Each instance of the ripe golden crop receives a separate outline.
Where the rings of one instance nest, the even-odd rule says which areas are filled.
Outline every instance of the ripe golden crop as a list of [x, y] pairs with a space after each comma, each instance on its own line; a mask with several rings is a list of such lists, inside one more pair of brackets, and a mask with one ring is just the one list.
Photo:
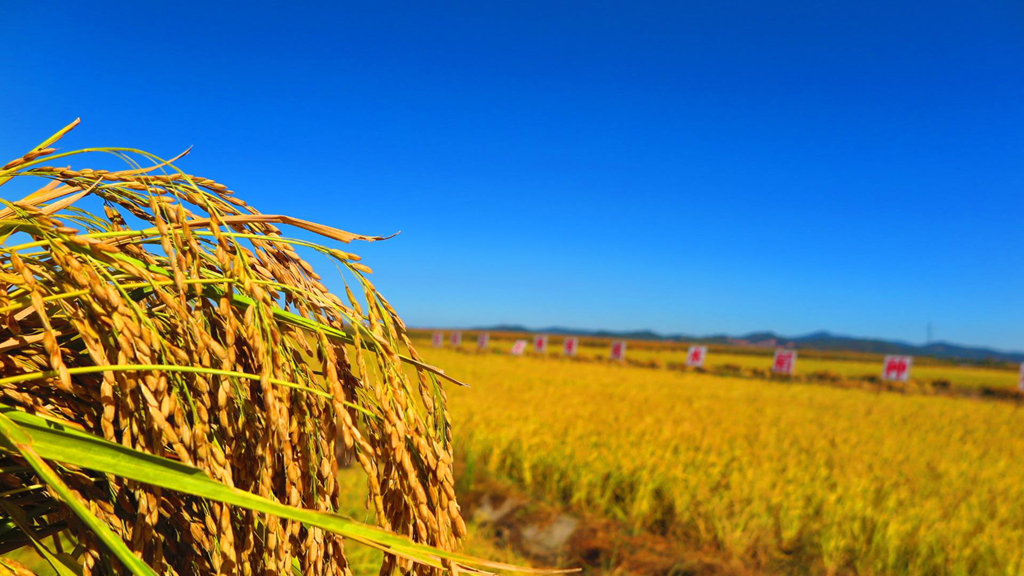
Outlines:
[[577, 505], [704, 548], [716, 548], [756, 566], [775, 569], [873, 573], [1020, 573], [1024, 564], [1024, 416], [1013, 404], [957, 398], [891, 394], [634, 368], [606, 363], [579, 363], [556, 358], [517, 358], [495, 354], [460, 354], [447, 349], [429, 350], [429, 359], [474, 387], [451, 392], [450, 405], [458, 432], [455, 451], [467, 463], [466, 473], [511, 478], [540, 498]]

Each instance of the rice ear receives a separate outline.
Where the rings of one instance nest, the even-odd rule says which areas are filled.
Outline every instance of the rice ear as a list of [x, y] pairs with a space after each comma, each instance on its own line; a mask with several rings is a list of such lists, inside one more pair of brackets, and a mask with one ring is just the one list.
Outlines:
[[[14, 177], [38, 177], [49, 181], [35, 193], [0, 210], [0, 401], [23, 412], [60, 422], [133, 451], [190, 464], [220, 484], [298, 509], [334, 511], [341, 493], [333, 476], [341, 458], [355, 458], [368, 475], [367, 497], [380, 527], [445, 553], [457, 552], [466, 529], [455, 497], [449, 423], [441, 380], [455, 380], [421, 361], [400, 319], [367, 279], [357, 256], [315, 242], [283, 242], [279, 225], [317, 233], [327, 242], [378, 241], [389, 237], [361, 235], [287, 216], [261, 214], [221, 183], [178, 171], [172, 162], [129, 148], [99, 148], [56, 153], [51, 146], [77, 125], [76, 121], [0, 170], [0, 185]], [[297, 564], [305, 574], [342, 574], [348, 571], [342, 536], [299, 522], [104, 473], [69, 466], [25, 467], [31, 453], [6, 446], [0, 451], [0, 480], [17, 488], [58, 479], [67, 490], [42, 494], [33, 530], [52, 526], [77, 535], [83, 574], [102, 573], [114, 568], [109, 552], [111, 534], [154, 571], [184, 574], [288, 572]], [[309, 248], [333, 258], [360, 289], [351, 306], [334, 294], [299, 253]], [[126, 171], [44, 166], [43, 161], [76, 161], [86, 152], [111, 154], [132, 161]], [[87, 505], [88, 512], [110, 531], [101, 538], [86, 525], [93, 520], [68, 506], [71, 495]], [[456, 569], [450, 553], [415, 570], [426, 575]], [[387, 554], [383, 571], [410, 570], [415, 559]], [[15, 231], [31, 235], [31, 242], [9, 243]], [[88, 211], [96, 198], [103, 201], [103, 211]]]

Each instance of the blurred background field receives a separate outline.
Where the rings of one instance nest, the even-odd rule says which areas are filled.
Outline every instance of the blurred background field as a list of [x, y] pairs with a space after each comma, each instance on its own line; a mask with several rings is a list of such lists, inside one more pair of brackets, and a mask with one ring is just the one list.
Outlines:
[[[694, 550], [714, 551], [756, 570], [791, 573], [890, 573], [941, 574], [1018, 573], [1024, 569], [1024, 509], [1008, 504], [1024, 500], [1024, 416], [1013, 404], [958, 398], [888, 394], [593, 363], [572, 362], [559, 358], [518, 358], [502, 354], [465, 354], [446, 349], [427, 349], [424, 355], [473, 387], [450, 390], [458, 454], [465, 466], [460, 483], [464, 487], [486, 478], [509, 479], [539, 499], [608, 515], [638, 532], [666, 535]], [[844, 362], [867, 371], [869, 363]], [[752, 355], [736, 355], [737, 359], [765, 360]], [[935, 366], [941, 369], [972, 373], [968, 369]]]

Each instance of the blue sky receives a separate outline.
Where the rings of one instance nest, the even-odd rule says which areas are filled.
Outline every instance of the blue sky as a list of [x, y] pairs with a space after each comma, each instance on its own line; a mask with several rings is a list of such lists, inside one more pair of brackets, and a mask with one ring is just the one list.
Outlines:
[[13, 158], [79, 115], [84, 121], [63, 146], [132, 145], [168, 157], [194, 144], [183, 169], [223, 181], [263, 211], [309, 218], [361, 233], [403, 233], [392, 241], [353, 248], [375, 269], [375, 282], [413, 325], [473, 325], [506, 323], [697, 333], [773, 330], [792, 335], [819, 329], [921, 342], [929, 320], [938, 339], [1024, 350], [1024, 199], [1024, 5], [1007, 2], [508, 2], [311, 4], [129, 3], [21, 3], [0, 21], [5, 70], [0, 96], [0, 153]]

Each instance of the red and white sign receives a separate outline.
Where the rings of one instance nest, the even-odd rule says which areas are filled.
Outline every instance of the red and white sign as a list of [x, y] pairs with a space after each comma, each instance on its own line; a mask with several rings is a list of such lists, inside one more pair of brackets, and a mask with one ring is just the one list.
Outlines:
[[548, 335], [535, 335], [533, 339], [534, 345], [534, 351], [538, 353], [546, 353], [548, 349]]
[[704, 365], [707, 354], [707, 346], [690, 346], [687, 354], [686, 365], [690, 367], [703, 367]]
[[791, 375], [794, 373], [797, 356], [796, 350], [776, 349], [774, 354], [772, 370], [775, 373], [787, 375]]
[[883, 380], [906, 382], [909, 378], [913, 360], [912, 356], [894, 355], [888, 355], [884, 357], [882, 375]]
[[564, 342], [563, 351], [564, 355], [571, 356], [575, 356], [577, 352], [578, 348], [578, 337], [567, 337]]
[[452, 345], [457, 347], [461, 345], [462, 337], [461, 332], [456, 331], [451, 334], [450, 338], [450, 342]]
[[444, 337], [442, 332], [434, 332], [432, 336], [432, 344], [435, 348], [439, 348], [443, 346]]
[[511, 354], [519, 356], [523, 354], [526, 349], [528, 342], [525, 340], [516, 340], [513, 345], [511, 349]]
[[1020, 370], [1019, 382], [1018, 387], [1019, 391], [1024, 392], [1024, 363], [1021, 363]]
[[613, 360], [624, 360], [625, 356], [626, 348], [626, 341], [622, 340], [617, 341], [612, 341], [611, 347], [610, 358]]
[[489, 344], [489, 333], [480, 333], [478, 336], [478, 349], [483, 350], [487, 349]]

